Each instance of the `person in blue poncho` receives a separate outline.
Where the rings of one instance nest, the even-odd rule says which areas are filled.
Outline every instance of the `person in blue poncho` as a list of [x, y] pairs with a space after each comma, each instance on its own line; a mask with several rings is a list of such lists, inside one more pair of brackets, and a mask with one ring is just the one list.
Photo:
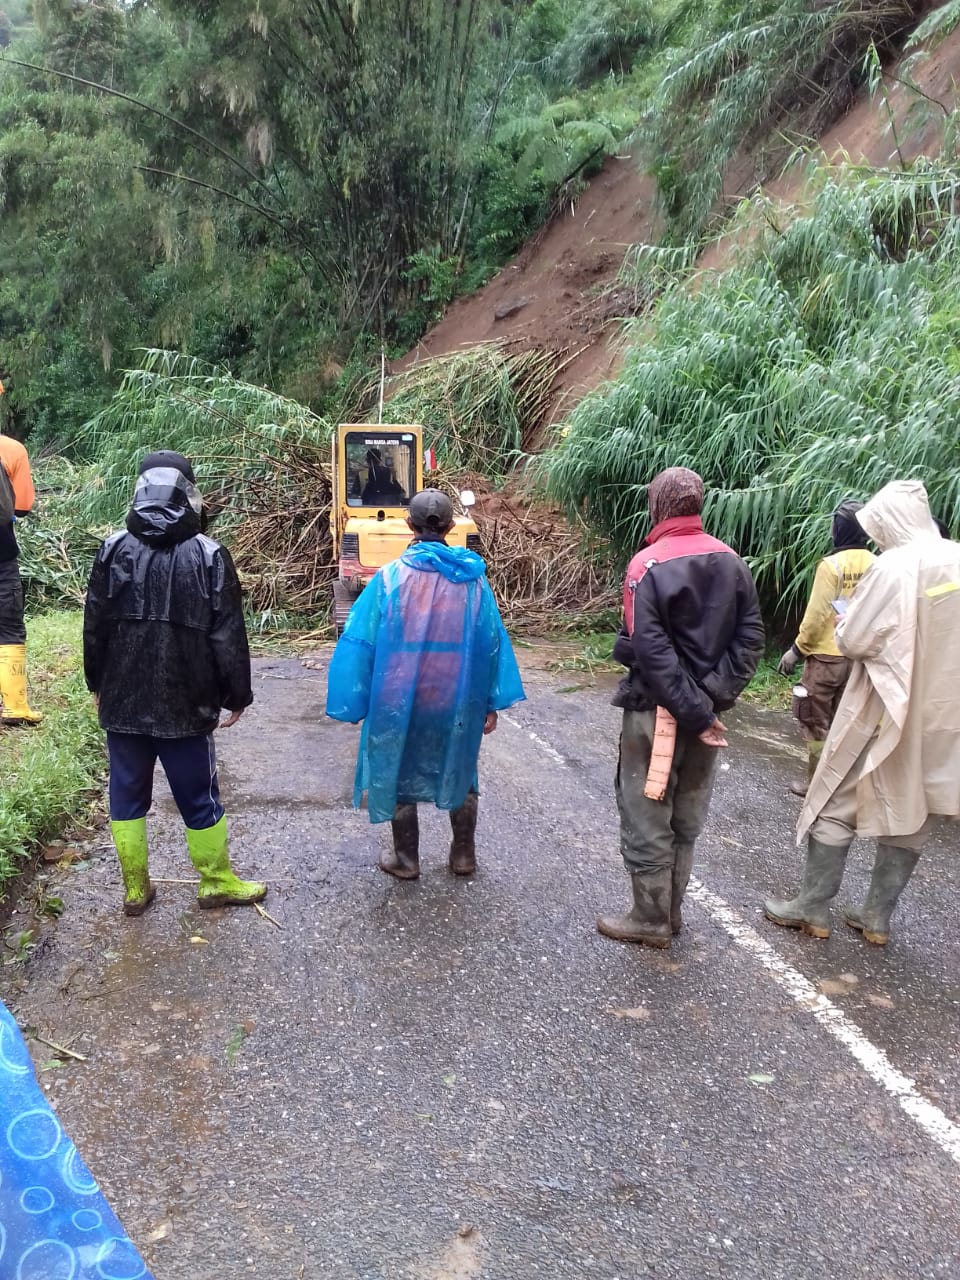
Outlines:
[[8, 1009], [0, 1001], [0, 1276], [5, 1280], [152, 1280], [144, 1261], [122, 1227], [38, 1085], [27, 1047]]
[[327, 716], [362, 725], [353, 802], [358, 807], [366, 790], [371, 823], [392, 822], [394, 851], [379, 858], [380, 869], [402, 880], [420, 876], [417, 802], [428, 802], [450, 812], [453, 837], [450, 852], [450, 869], [459, 876], [474, 873], [478, 793], [477, 764], [482, 737], [496, 729], [497, 712], [525, 699], [518, 667], [485, 573], [484, 560], [471, 550], [446, 545], [445, 537], [455, 523], [451, 500], [438, 490], [426, 489], [411, 498], [407, 521], [415, 537], [400, 558], [381, 569], [355, 602], [332, 658], [328, 680]]

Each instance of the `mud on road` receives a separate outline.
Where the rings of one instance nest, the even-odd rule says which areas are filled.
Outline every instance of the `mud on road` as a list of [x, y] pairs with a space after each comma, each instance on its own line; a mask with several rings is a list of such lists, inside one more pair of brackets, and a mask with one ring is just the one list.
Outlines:
[[[477, 877], [458, 881], [446, 872], [447, 820], [424, 813], [421, 881], [394, 883], [374, 866], [389, 833], [350, 808], [356, 730], [324, 720], [324, 659], [314, 671], [291, 659], [256, 663], [256, 705], [220, 741], [222, 782], [238, 869], [271, 880], [267, 920], [251, 909], [199, 912], [179, 822], [161, 784], [150, 829], [158, 902], [140, 921], [122, 918], [119, 870], [103, 841], [88, 864], [57, 875], [66, 911], [26, 971], [4, 972], [2, 994], [22, 1022], [87, 1057], [55, 1068], [37, 1043], [42, 1080], [66, 1126], [160, 1280], [313, 1280], [701, 1277], [946, 1277], [960, 1274], [958, 1163], [812, 1014], [717, 915], [717, 899], [852, 1022], [948, 1124], [960, 1122], [957, 834], [939, 837], [906, 893], [889, 948], [869, 948], [843, 926], [824, 944], [766, 926], [758, 913], [763, 894], [793, 886], [800, 861], [791, 836], [798, 805], [785, 788], [802, 755], [783, 716], [744, 711], [737, 719], [694, 872], [706, 894], [686, 908], [687, 927], [669, 954], [610, 943], [593, 932], [594, 915], [625, 902], [612, 787], [618, 721], [605, 687], [549, 675], [528, 660], [528, 702], [508, 713], [484, 747]], [[843, 892], [863, 891], [870, 851], [856, 855]]]

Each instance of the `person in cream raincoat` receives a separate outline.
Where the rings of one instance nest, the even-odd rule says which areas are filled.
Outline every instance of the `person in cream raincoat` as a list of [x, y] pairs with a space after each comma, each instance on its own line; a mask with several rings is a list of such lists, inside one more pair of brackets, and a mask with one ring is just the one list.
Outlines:
[[860, 582], [836, 631], [837, 648], [854, 663], [851, 675], [811, 783], [798, 826], [798, 840], [809, 840], [801, 892], [790, 901], [771, 899], [765, 903], [765, 915], [774, 922], [822, 939], [830, 935], [830, 904], [840, 888], [849, 846], [857, 835], [877, 840], [876, 860], [865, 906], [845, 913], [846, 922], [872, 943], [887, 943], [892, 912], [915, 867], [935, 817], [957, 818], [960, 806], [960, 544], [942, 537], [932, 518], [924, 484], [914, 480], [888, 483], [856, 516], [882, 553]]

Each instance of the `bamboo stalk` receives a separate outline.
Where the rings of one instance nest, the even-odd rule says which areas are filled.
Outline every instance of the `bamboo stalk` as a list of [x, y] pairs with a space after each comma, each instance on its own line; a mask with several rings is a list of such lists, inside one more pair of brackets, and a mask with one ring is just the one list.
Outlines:
[[52, 1049], [59, 1055], [81, 1062], [85, 1062], [88, 1060], [86, 1056], [78, 1053], [38, 1034], [34, 1033], [33, 1038], [42, 1044]]

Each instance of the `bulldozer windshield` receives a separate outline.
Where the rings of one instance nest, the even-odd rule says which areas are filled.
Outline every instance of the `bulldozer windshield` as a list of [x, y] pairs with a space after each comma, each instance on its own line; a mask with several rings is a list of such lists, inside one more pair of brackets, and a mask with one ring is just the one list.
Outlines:
[[351, 507], [407, 507], [416, 487], [417, 465], [416, 453], [417, 443], [414, 433], [373, 430], [367, 432], [359, 430], [347, 432], [345, 439], [346, 487], [345, 503]]

